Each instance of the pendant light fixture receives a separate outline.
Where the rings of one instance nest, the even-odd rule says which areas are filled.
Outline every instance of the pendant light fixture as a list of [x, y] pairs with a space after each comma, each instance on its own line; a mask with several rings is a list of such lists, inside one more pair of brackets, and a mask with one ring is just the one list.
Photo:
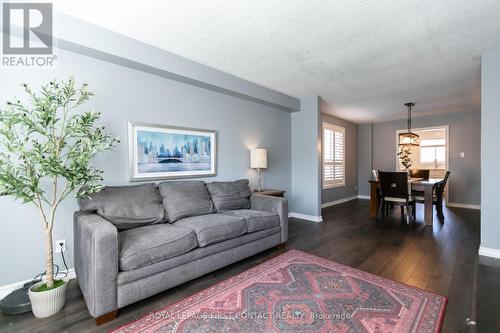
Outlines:
[[407, 132], [398, 134], [398, 138], [399, 146], [409, 146], [407, 147], [415, 146], [419, 146], [420, 142], [420, 139], [418, 134], [412, 132], [411, 129], [411, 116], [412, 108], [413, 108], [415, 104], [413, 103], [405, 103], [406, 108], [407, 107], [408, 111], [407, 128], [408, 126]]

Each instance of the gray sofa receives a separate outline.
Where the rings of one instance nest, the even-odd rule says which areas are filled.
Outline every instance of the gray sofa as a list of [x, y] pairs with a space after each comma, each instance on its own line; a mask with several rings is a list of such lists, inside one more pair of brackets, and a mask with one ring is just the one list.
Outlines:
[[156, 184], [116, 187], [108, 187], [86, 199], [79, 199], [80, 210], [74, 213], [74, 251], [76, 276], [90, 313], [93, 317], [106, 320], [113, 319], [118, 309], [183, 283], [287, 241], [288, 233], [288, 208], [286, 199], [252, 194], [248, 186], [248, 179], [232, 182], [172, 181]]

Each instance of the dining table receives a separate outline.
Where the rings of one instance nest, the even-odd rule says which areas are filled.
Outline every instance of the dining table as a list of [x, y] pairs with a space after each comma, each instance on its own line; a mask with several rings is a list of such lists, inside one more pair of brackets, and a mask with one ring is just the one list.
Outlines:
[[[417, 178], [410, 178], [409, 182], [412, 191], [416, 191], [423, 192], [424, 196], [424, 219], [426, 226], [433, 226], [433, 196], [436, 186], [445, 181], [444, 179], [438, 178], [431, 178], [427, 179]], [[380, 205], [380, 199], [377, 193], [378, 193], [380, 186], [380, 182], [377, 180], [369, 180], [370, 186], [370, 215], [373, 219], [377, 216], [378, 212], [378, 208]]]

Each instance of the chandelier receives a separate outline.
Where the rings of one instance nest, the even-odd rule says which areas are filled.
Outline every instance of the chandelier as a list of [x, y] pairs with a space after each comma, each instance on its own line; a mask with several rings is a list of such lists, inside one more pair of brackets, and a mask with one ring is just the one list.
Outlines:
[[407, 132], [398, 134], [398, 138], [399, 146], [405, 146], [409, 147], [414, 146], [419, 146], [420, 139], [418, 134], [412, 132], [411, 129], [411, 116], [412, 108], [413, 108], [415, 104], [413, 103], [405, 103], [406, 108], [407, 107], [408, 111], [407, 128]]

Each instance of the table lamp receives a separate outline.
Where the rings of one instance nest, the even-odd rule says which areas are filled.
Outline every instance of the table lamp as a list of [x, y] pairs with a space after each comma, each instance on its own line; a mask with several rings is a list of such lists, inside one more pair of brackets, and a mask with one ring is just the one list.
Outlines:
[[260, 192], [262, 191], [261, 169], [267, 168], [267, 149], [259, 148], [255, 149], [252, 149], [250, 153], [251, 153], [251, 168], [253, 169], [257, 169], [258, 177], [258, 187], [257, 191]]

